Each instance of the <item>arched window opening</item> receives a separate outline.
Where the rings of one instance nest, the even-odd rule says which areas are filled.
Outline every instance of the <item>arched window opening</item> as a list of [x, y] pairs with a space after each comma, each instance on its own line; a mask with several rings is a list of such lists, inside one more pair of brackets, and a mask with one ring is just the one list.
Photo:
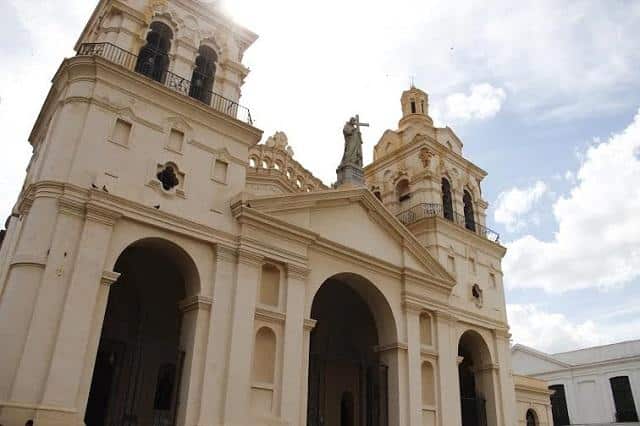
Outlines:
[[443, 214], [446, 219], [453, 221], [453, 207], [451, 189], [451, 185], [447, 178], [443, 178], [441, 182], [442, 201], [443, 207]]
[[270, 167], [270, 166], [267, 160], [262, 160], [262, 168], [269, 169]]
[[463, 197], [464, 208], [465, 226], [468, 229], [475, 232], [476, 230], [474, 211], [472, 198], [469, 192], [465, 189]]
[[210, 104], [211, 102], [212, 92], [216, 70], [217, 55], [214, 50], [206, 46], [201, 46], [199, 49], [199, 53], [195, 61], [195, 67], [192, 76], [189, 96], [206, 104]]
[[280, 271], [275, 265], [265, 264], [262, 268], [260, 291], [260, 303], [271, 306], [278, 306], [279, 302], [280, 272]]
[[341, 399], [340, 422], [340, 426], [354, 426], [354, 400], [352, 392], [344, 392]]
[[536, 413], [531, 409], [527, 411], [526, 416], [526, 426], [537, 426]]
[[429, 346], [432, 345], [432, 328], [431, 317], [428, 313], [424, 313], [420, 315], [420, 326], [421, 340], [421, 344]]
[[255, 158], [251, 158], [250, 157], [249, 162], [250, 167], [255, 168], [257, 168], [258, 164], [257, 160]]
[[638, 417], [628, 376], [621, 376], [619, 377], [614, 377], [610, 379], [610, 383], [616, 410], [616, 421], [621, 423], [624, 422], [638, 422]]
[[410, 189], [408, 180], [404, 179], [397, 184], [396, 189], [397, 198], [399, 202], [401, 205], [407, 202], [411, 197]]
[[416, 104], [415, 100], [411, 100], [411, 112], [412, 114], [416, 114], [417, 110], [416, 108]]
[[553, 385], [548, 388], [554, 393], [550, 396], [552, 409], [553, 422], [555, 426], [566, 426], [571, 424], [568, 412], [566, 397], [565, 392], [564, 385]]
[[435, 406], [435, 386], [434, 373], [433, 366], [428, 362], [423, 362], [422, 367], [422, 402], [423, 406]]
[[275, 380], [276, 345], [276, 337], [274, 331], [267, 327], [263, 327], [256, 334], [254, 350], [253, 375], [253, 381], [257, 383], [269, 384], [273, 384]]
[[164, 82], [169, 65], [169, 58], [168, 54], [171, 47], [171, 41], [173, 37], [173, 32], [168, 26], [160, 22], [153, 22], [150, 27], [150, 31], [146, 39], [147, 43], [141, 48], [136, 65], [135, 71], [152, 79], [159, 82]]

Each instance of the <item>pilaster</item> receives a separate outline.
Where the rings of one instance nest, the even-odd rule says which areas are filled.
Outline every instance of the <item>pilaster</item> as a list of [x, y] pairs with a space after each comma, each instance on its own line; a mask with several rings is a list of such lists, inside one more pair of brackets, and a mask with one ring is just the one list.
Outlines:
[[182, 389], [180, 396], [178, 419], [186, 425], [194, 425], [198, 420], [201, 404], [207, 401], [202, 401], [203, 380], [205, 367], [205, 361], [208, 355], [207, 351], [210, 322], [210, 314], [212, 303], [212, 298], [198, 295], [193, 295], [180, 302], [179, 307], [182, 314], [181, 347], [186, 350], [182, 381]]
[[231, 328], [228, 369], [227, 368], [224, 420], [224, 424], [248, 424], [250, 401], [250, 382], [252, 353], [254, 336], [254, 321], [257, 292], [260, 275], [260, 270], [263, 260], [262, 256], [241, 248], [238, 253], [237, 273], [232, 308], [233, 316]]
[[458, 366], [459, 364], [458, 349], [458, 343], [456, 333], [456, 329], [457, 319], [446, 312], [442, 311], [436, 313], [436, 320], [438, 351], [439, 355], [438, 360], [438, 375], [440, 396], [438, 399], [438, 407], [440, 423], [441, 426], [459, 426], [461, 422], [460, 387]]
[[43, 405], [77, 409], [80, 416], [84, 413], [88, 396], [93, 367], [108, 299], [109, 288], [106, 284], [113, 282], [114, 275], [104, 273], [104, 266], [114, 225], [120, 216], [117, 212], [89, 203], [86, 207], [86, 217], [77, 250], [78, 252], [65, 302], [44, 392]]
[[237, 256], [233, 248], [219, 244], [214, 247], [216, 263], [213, 290], [212, 313], [211, 311], [207, 348], [207, 355], [204, 366], [202, 397], [198, 425], [211, 425], [222, 424], [223, 418], [227, 375], [229, 350], [231, 338], [230, 334], [231, 330], [232, 312], [230, 308], [234, 303], [235, 273], [237, 261]]
[[306, 287], [309, 270], [303, 267], [289, 264], [287, 270], [286, 315], [284, 337], [282, 380], [281, 417], [290, 424], [302, 424], [303, 416], [301, 409], [302, 405], [304, 384], [308, 376], [303, 376], [304, 357], [303, 346], [299, 343], [303, 340], [304, 328], [304, 314]]
[[419, 319], [421, 310], [421, 306], [411, 303], [405, 303], [405, 309], [407, 325], [408, 360], [409, 378], [408, 384], [409, 388], [408, 396], [409, 398], [409, 425], [414, 426], [418, 426], [422, 425], [422, 392], [421, 369], [421, 348]]

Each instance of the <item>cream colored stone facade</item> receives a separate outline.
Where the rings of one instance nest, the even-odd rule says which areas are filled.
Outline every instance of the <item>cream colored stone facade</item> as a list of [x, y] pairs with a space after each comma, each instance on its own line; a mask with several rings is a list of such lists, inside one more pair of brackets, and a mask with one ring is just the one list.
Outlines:
[[[284, 135], [277, 134], [265, 145], [257, 145], [263, 133], [251, 125], [251, 115], [237, 103], [248, 70], [241, 64], [243, 53], [257, 38], [217, 11], [215, 3], [190, 0], [101, 0], [76, 46], [79, 55], [63, 61], [29, 139], [34, 151], [23, 190], [12, 213], [0, 254], [0, 424], [18, 426], [33, 418], [37, 426], [100, 425], [326, 425], [462, 426], [482, 424], [479, 413], [485, 411], [488, 426], [516, 425], [524, 417], [515, 401], [530, 398], [545, 407], [542, 384], [514, 388], [500, 262], [506, 251], [484, 227], [487, 203], [481, 199], [480, 182], [486, 173], [462, 157], [462, 144], [451, 130], [432, 127], [426, 93], [412, 88], [402, 96], [403, 115], [399, 130], [385, 132], [365, 173], [368, 188], [330, 189], [294, 160]], [[443, 199], [443, 177], [450, 183], [451, 209]], [[538, 386], [542, 393], [526, 394]]]

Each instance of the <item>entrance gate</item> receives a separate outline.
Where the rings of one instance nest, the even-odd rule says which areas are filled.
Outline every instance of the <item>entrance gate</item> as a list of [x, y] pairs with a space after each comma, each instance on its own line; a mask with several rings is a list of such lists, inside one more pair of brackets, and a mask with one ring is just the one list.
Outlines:
[[[326, 417], [326, 413], [339, 411], [340, 425], [335, 426], [388, 426], [389, 419], [388, 412], [388, 366], [378, 363], [373, 364], [349, 360], [325, 360], [313, 355], [311, 359], [309, 374], [308, 426], [329, 426]], [[355, 378], [356, 395], [349, 391], [340, 391], [340, 385], [344, 385], [344, 376], [335, 381], [336, 375], [342, 372], [351, 373], [346, 375]]]

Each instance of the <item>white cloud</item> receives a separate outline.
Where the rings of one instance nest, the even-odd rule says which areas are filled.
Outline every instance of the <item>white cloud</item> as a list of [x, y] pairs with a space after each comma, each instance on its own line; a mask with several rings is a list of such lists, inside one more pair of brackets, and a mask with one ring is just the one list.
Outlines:
[[534, 304], [509, 304], [507, 308], [513, 343], [523, 344], [548, 353], [553, 353], [618, 342], [637, 338], [637, 331], [640, 326], [640, 319], [614, 324], [591, 320], [573, 323], [564, 314], [547, 312]]
[[506, 93], [504, 89], [493, 87], [490, 83], [472, 84], [469, 94], [461, 93], [456, 93], [448, 96], [445, 101], [446, 107], [446, 116], [453, 120], [459, 119], [466, 120], [476, 119], [480, 120], [494, 117], [501, 109], [503, 104], [506, 99]]
[[576, 184], [567, 196], [559, 198], [553, 206], [553, 212], [559, 228], [551, 241], [542, 241], [531, 234], [507, 244], [508, 252], [504, 261], [506, 284], [511, 288], [541, 288], [549, 292], [558, 292], [586, 288], [607, 288], [625, 285], [640, 276], [640, 225], [638, 218], [640, 205], [640, 160], [634, 153], [640, 146], [640, 111], [631, 123], [622, 133], [611, 136], [609, 140], [590, 147], [585, 153], [583, 162], [576, 175]]
[[545, 312], [534, 305], [526, 304], [509, 304], [507, 308], [513, 342], [523, 344], [545, 352], [552, 353], [575, 349], [579, 347], [585, 347], [598, 345], [604, 343], [604, 338], [593, 321], [588, 321], [578, 324], [571, 324], [563, 314]]
[[[523, 189], [517, 188], [513, 188], [498, 195], [496, 203], [496, 208], [494, 214], [494, 220], [499, 223], [504, 224], [508, 231], [513, 232], [525, 227], [527, 223], [526, 215], [530, 212], [535, 205], [547, 191], [547, 187], [545, 183], [541, 181], [537, 181], [536, 183], [529, 187]], [[534, 217], [530, 220], [534, 223], [539, 220]]]

